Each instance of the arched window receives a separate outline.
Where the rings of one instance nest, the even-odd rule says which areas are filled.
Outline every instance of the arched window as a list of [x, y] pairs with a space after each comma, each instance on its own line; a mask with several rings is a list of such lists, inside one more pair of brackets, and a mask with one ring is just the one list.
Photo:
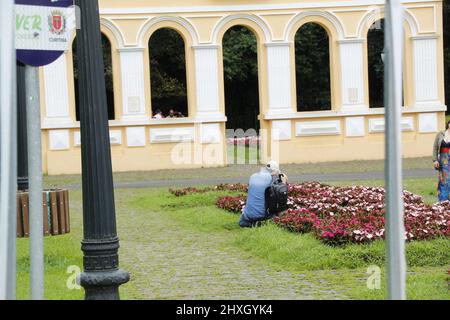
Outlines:
[[384, 107], [384, 64], [382, 56], [384, 53], [384, 18], [375, 22], [370, 28], [367, 35], [368, 59], [369, 90], [369, 106], [372, 108], [379, 108]]
[[[380, 108], [384, 107], [384, 42], [385, 20], [381, 19], [372, 24], [372, 25], [369, 29], [367, 36], [368, 60], [369, 91], [369, 104], [370, 108]], [[402, 106], [404, 106], [404, 79], [403, 78], [402, 95]]]
[[187, 86], [185, 48], [184, 40], [178, 32], [170, 28], [162, 28], [155, 31], [150, 38], [149, 43], [150, 74], [151, 86], [151, 98], [153, 117], [188, 117]]
[[258, 59], [257, 54], [257, 39], [253, 32], [244, 26], [237, 25], [227, 30], [223, 37], [222, 43], [223, 53], [224, 84], [225, 96], [225, 112], [228, 119], [227, 124], [227, 128], [234, 129], [242, 129], [245, 131], [249, 129], [259, 130], [259, 123], [258, 119], [259, 111]]
[[331, 102], [330, 67], [330, 42], [328, 32], [320, 25], [316, 23], [308, 23], [300, 27], [295, 36], [295, 49], [296, 77], [297, 111], [314, 111], [331, 110], [332, 107]]
[[[114, 88], [113, 77], [112, 52], [111, 44], [108, 38], [102, 33], [102, 45], [103, 53], [104, 69], [106, 89], [107, 98], [108, 116], [109, 121], [115, 119]], [[77, 39], [75, 38], [73, 42], [72, 48], [73, 58], [73, 69], [75, 88], [75, 95], [76, 117], [77, 122], [80, 120], [79, 111], [79, 99], [78, 76], [78, 69], [77, 46]]]

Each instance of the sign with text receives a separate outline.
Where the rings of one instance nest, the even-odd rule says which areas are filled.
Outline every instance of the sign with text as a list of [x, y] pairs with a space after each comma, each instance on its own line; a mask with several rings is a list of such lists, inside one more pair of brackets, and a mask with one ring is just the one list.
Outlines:
[[25, 64], [33, 66], [43, 66], [51, 63], [60, 57], [69, 46], [75, 25], [75, 12], [73, 4], [73, 0], [16, 0], [15, 4], [16, 23], [15, 23], [17, 59]]

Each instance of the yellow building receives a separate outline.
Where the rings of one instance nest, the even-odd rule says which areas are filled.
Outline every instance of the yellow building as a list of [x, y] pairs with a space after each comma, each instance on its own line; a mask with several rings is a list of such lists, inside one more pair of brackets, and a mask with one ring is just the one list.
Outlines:
[[[128, 171], [211, 166], [221, 166], [227, 163], [225, 128], [227, 117], [225, 113], [222, 47], [222, 37], [229, 28], [239, 24], [248, 28], [256, 35], [257, 43], [260, 102], [259, 119], [262, 132], [262, 159], [277, 158], [282, 163], [293, 163], [366, 159], [381, 159], [384, 155], [384, 108], [369, 108], [367, 34], [373, 24], [383, 18], [383, 0], [308, 0], [304, 1], [208, 0], [130, 0], [126, 1], [100, 0], [101, 30], [111, 43], [112, 67], [113, 71], [115, 119], [110, 121], [110, 132], [114, 171]], [[410, 0], [404, 2], [405, 12], [404, 23], [405, 39], [403, 131], [403, 155], [408, 158], [431, 155], [432, 143], [436, 132], [443, 129], [445, 116], [443, 58], [442, 0]], [[40, 69], [44, 171], [50, 174], [81, 173], [81, 158], [79, 124], [76, 120], [72, 53], [70, 49], [54, 63]], [[185, 42], [188, 118], [153, 119], [152, 115], [148, 43], [152, 33], [161, 28], [175, 29]], [[317, 23], [327, 31], [329, 37], [331, 98], [331, 111], [297, 112], [294, 36], [300, 27], [309, 22]]]

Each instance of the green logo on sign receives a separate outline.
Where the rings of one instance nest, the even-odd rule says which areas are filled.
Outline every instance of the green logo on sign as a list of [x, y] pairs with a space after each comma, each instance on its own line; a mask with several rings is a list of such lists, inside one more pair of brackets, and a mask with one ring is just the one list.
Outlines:
[[41, 16], [37, 15], [31, 15], [17, 14], [16, 17], [16, 30], [19, 31], [42, 31], [42, 21]]

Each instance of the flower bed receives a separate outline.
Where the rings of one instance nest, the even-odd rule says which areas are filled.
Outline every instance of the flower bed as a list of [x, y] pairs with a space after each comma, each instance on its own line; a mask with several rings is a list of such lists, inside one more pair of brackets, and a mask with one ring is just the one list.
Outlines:
[[233, 191], [244, 192], [246, 193], [248, 189], [247, 185], [246, 185], [238, 183], [236, 184], [220, 184], [213, 187], [208, 187], [200, 188], [190, 187], [179, 189], [175, 189], [171, 188], [170, 187], [169, 192], [178, 197], [183, 196], [194, 193], [204, 193], [214, 191]]
[[[380, 188], [356, 186], [350, 187], [335, 187], [323, 185], [316, 183], [299, 184], [290, 186], [289, 212], [280, 217], [275, 219], [275, 223], [290, 230], [305, 219], [303, 210], [308, 210], [313, 221], [312, 231], [318, 238], [327, 243], [334, 244], [339, 244], [351, 242], [362, 243], [384, 238], [385, 232], [385, 210], [384, 206], [385, 196], [385, 190]], [[450, 202], [445, 202], [430, 206], [424, 203], [421, 197], [405, 191], [403, 195], [405, 206], [405, 237], [407, 241], [428, 239], [450, 235]]]
[[[356, 186], [348, 187], [335, 187], [313, 182], [289, 186], [288, 211], [273, 220], [277, 225], [290, 231], [304, 233], [310, 232], [323, 242], [334, 245], [349, 243], [364, 243], [384, 238], [385, 232], [385, 192], [384, 188]], [[450, 236], [450, 202], [439, 203], [432, 206], [425, 204], [420, 196], [405, 191], [403, 195], [405, 206], [405, 237], [407, 241], [432, 239], [433, 238]], [[242, 212], [245, 203], [245, 196], [220, 197], [216, 203], [217, 207], [236, 213]], [[220, 185], [207, 190], [226, 190], [246, 192], [247, 188], [245, 185]], [[185, 194], [197, 191], [184, 189], [171, 191], [175, 194]], [[204, 188], [197, 192], [204, 192]]]
[[216, 206], [220, 208], [228, 211], [234, 213], [241, 213], [243, 210], [245, 206], [246, 200], [246, 196], [242, 195], [238, 195], [240, 196], [227, 196], [218, 198], [216, 202]]

